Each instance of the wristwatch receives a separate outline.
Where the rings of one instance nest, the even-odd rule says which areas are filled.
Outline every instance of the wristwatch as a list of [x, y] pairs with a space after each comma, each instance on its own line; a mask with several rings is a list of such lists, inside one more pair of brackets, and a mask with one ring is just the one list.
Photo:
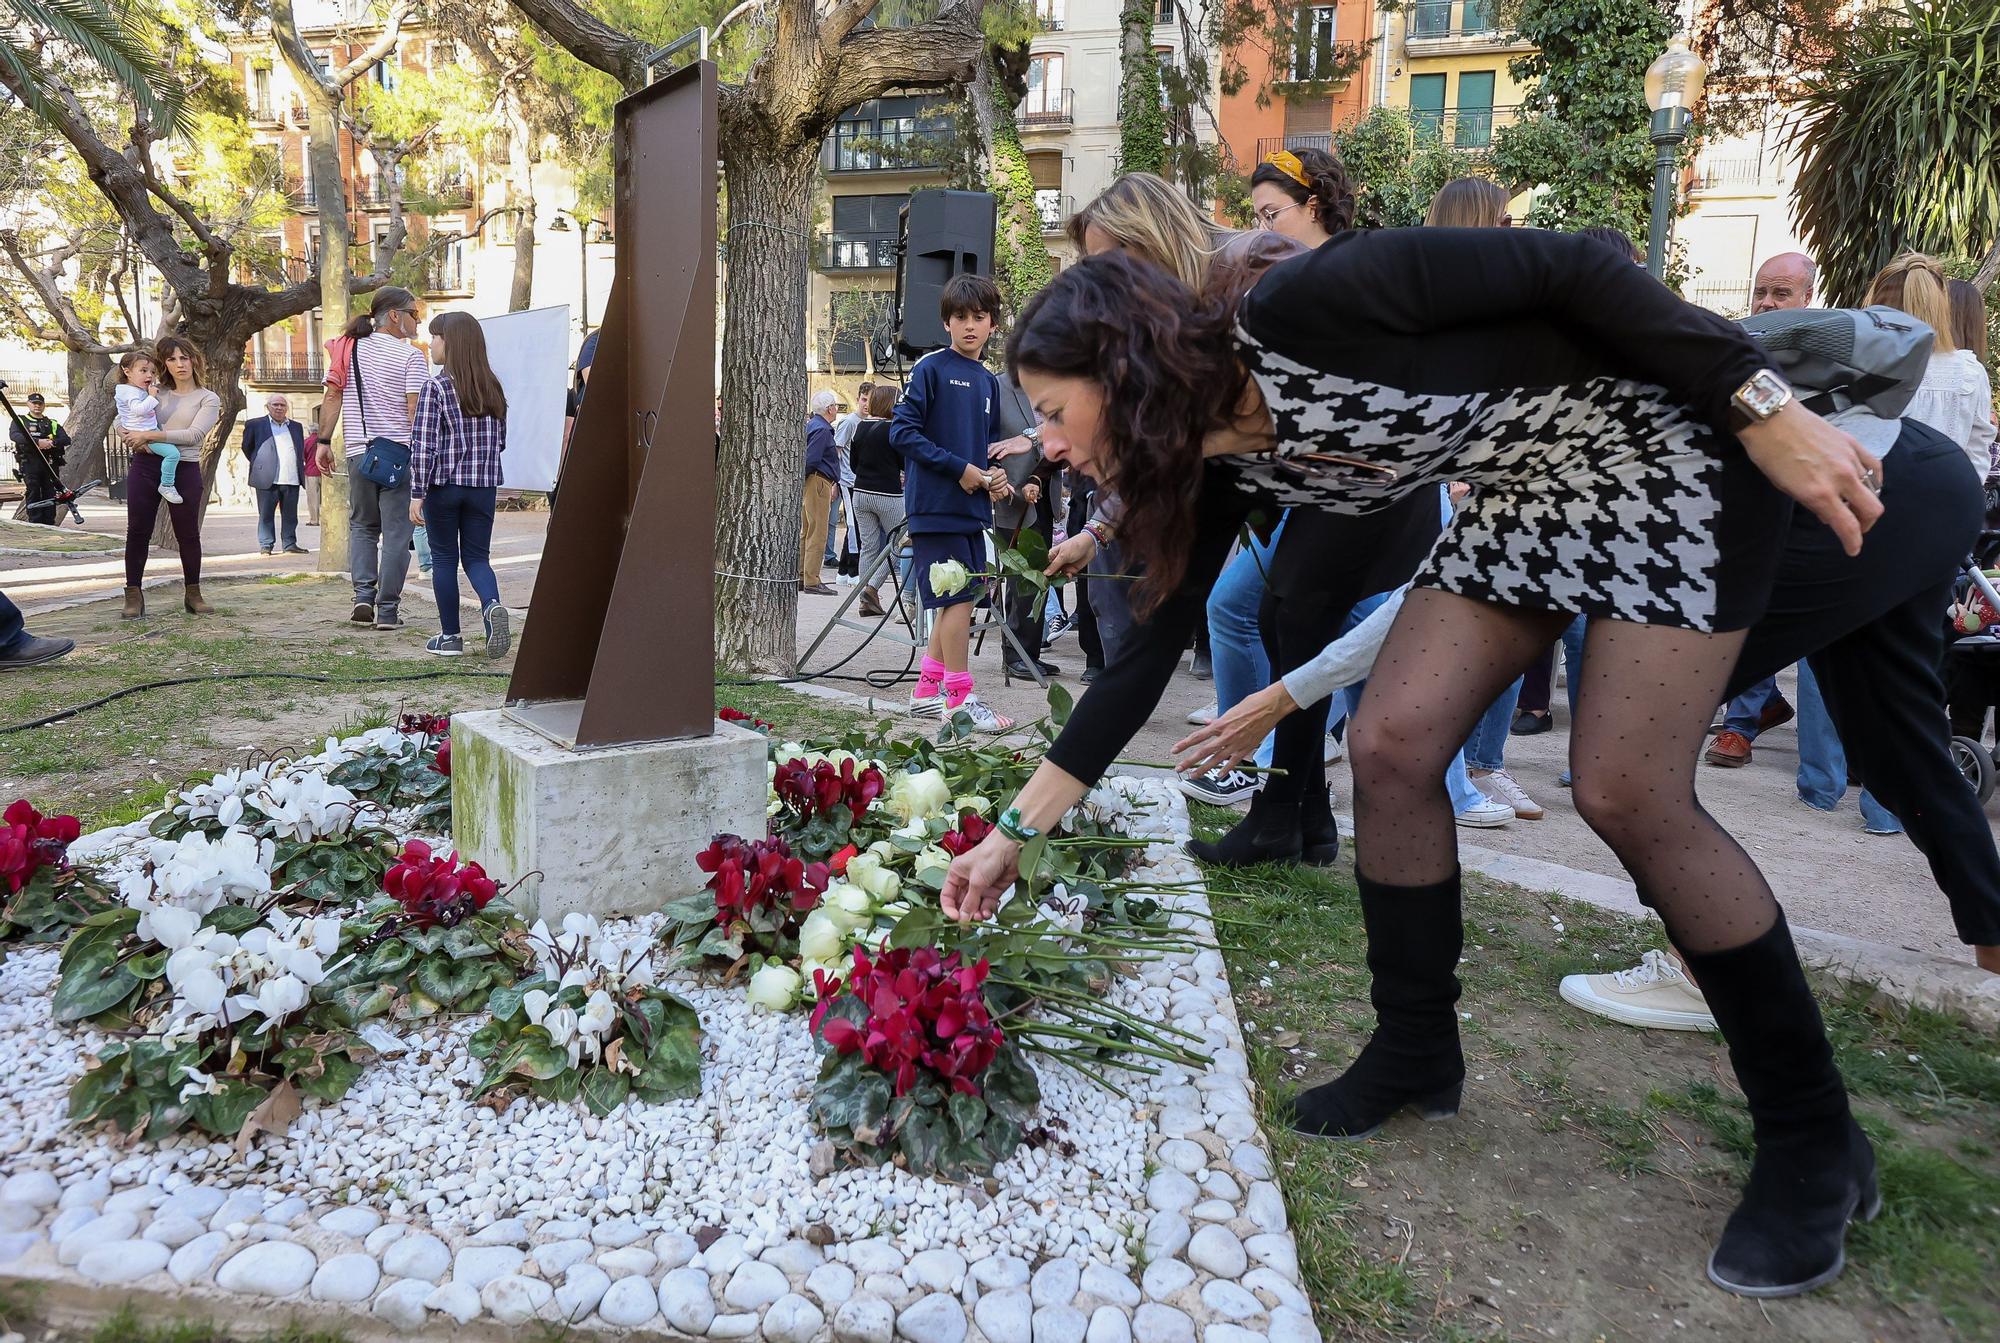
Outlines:
[[1020, 436], [1039, 446], [1043, 429], [1038, 425], [1023, 430]]
[[1732, 429], [1737, 431], [1767, 421], [1794, 398], [1792, 388], [1776, 371], [1766, 368], [1755, 373], [1734, 392], [1731, 398], [1730, 420]]

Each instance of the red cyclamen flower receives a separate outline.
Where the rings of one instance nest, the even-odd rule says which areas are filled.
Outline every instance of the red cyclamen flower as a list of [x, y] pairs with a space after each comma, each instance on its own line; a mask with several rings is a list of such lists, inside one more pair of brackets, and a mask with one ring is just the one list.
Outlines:
[[881, 770], [873, 765], [858, 769], [854, 760], [843, 760], [838, 767], [825, 759], [809, 766], [801, 759], [793, 759], [778, 766], [773, 781], [773, 788], [781, 802], [789, 809], [804, 818], [814, 817], [837, 805], [846, 805], [857, 820], [886, 789], [886, 781]]
[[727, 706], [717, 708], [717, 717], [723, 721], [745, 723], [758, 731], [767, 733], [775, 726], [767, 721], [740, 710]]
[[845, 990], [868, 1007], [869, 1019], [860, 1025], [830, 1013], [843, 985], [817, 971], [814, 980], [821, 999], [812, 1016], [812, 1029], [841, 1055], [861, 1051], [866, 1061], [892, 1078], [896, 1096], [908, 1094], [925, 1071], [957, 1092], [979, 1095], [978, 1079], [1004, 1044], [1004, 1033], [991, 1019], [981, 991], [989, 969], [985, 960], [966, 966], [957, 952], [942, 956], [933, 948], [889, 949], [873, 960], [857, 946]]
[[437, 772], [447, 777], [451, 776], [451, 743], [448, 737], [441, 741], [437, 749], [434, 766]]
[[383, 889], [396, 899], [419, 928], [439, 923], [455, 924], [483, 908], [497, 895], [497, 886], [478, 863], [459, 864], [456, 851], [444, 860], [434, 856], [430, 846], [418, 840], [408, 841], [397, 863], [384, 874]]
[[734, 835], [719, 835], [696, 859], [698, 868], [713, 875], [706, 887], [716, 896], [716, 923], [722, 925], [782, 906], [800, 915], [817, 907], [829, 881], [826, 863], [805, 863], [794, 856], [783, 837], [769, 837], [751, 842]]
[[403, 714], [399, 724], [399, 731], [408, 735], [440, 736], [449, 732], [450, 715], [414, 714]]
[[29, 883], [43, 866], [63, 866], [66, 861], [66, 850], [80, 835], [80, 822], [71, 815], [45, 816], [25, 799], [18, 799], [0, 814], [0, 882], [10, 894], [17, 893]]

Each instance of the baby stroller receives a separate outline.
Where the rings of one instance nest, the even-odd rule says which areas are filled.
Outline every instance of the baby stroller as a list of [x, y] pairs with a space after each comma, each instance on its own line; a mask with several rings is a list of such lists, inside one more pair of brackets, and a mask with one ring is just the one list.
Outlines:
[[2000, 707], [2000, 586], [2000, 568], [1991, 567], [2000, 555], [2000, 532], [1986, 531], [1955, 587], [1945, 654], [1944, 678], [1953, 731], [1950, 747], [1953, 760], [1983, 805], [1992, 795], [2000, 778], [2000, 761], [1986, 744], [1985, 727], [1989, 708]]

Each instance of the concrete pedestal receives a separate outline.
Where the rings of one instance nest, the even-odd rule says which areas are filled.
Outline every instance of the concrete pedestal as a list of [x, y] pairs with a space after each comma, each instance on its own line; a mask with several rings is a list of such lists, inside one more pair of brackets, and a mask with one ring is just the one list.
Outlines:
[[[511, 899], [524, 916], [557, 922], [572, 910], [599, 916], [640, 914], [697, 891], [706, 879], [693, 860], [716, 833], [761, 837], [766, 829], [767, 745], [762, 734], [719, 720], [711, 737], [576, 751], [548, 729], [503, 708], [452, 716], [453, 838], [462, 859], [479, 863], [503, 886], [528, 878]], [[530, 714], [549, 718], [544, 705]]]

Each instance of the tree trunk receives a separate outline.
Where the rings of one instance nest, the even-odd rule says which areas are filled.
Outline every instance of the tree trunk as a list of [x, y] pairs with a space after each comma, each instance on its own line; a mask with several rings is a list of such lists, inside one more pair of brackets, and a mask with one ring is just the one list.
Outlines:
[[116, 411], [112, 381], [113, 364], [107, 355], [68, 353], [66, 360], [71, 413], [63, 425], [73, 442], [61, 478], [71, 488], [105, 475], [107, 439]]
[[1982, 294], [1989, 292], [2000, 277], [2000, 238], [1996, 238], [1994, 244], [1980, 263], [1972, 281]]
[[1053, 278], [1053, 269], [1043, 240], [1034, 184], [1014, 115], [991, 57], [982, 59], [968, 92], [987, 158], [987, 184], [996, 199], [996, 276], [1011, 312], [1018, 313], [1026, 300]]
[[805, 438], [802, 430], [807, 405], [805, 302], [818, 140], [789, 145], [758, 143], [755, 125], [733, 125], [725, 114], [721, 138], [727, 202], [725, 325], [722, 349], [722, 436], [717, 485], [716, 655], [719, 664], [741, 672], [788, 673], [794, 666]]
[[503, 113], [508, 129], [508, 161], [507, 206], [515, 211], [514, 261], [508, 311], [524, 311], [531, 306], [536, 243], [532, 145], [533, 136], [518, 99], [511, 94], [503, 100]]
[[351, 304], [350, 270], [353, 236], [341, 164], [337, 99], [309, 86], [304, 90], [311, 141], [311, 179], [317, 202], [321, 228], [319, 256], [320, 306], [323, 328], [330, 333], [338, 333], [349, 319]]

